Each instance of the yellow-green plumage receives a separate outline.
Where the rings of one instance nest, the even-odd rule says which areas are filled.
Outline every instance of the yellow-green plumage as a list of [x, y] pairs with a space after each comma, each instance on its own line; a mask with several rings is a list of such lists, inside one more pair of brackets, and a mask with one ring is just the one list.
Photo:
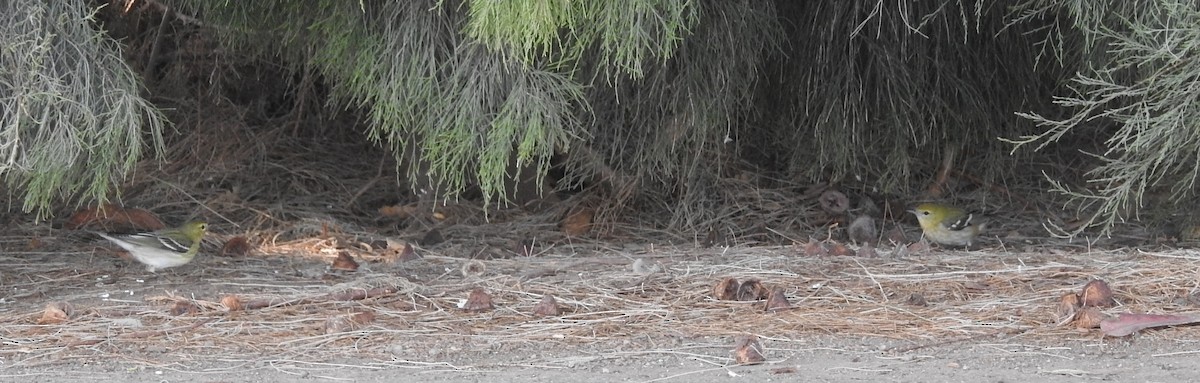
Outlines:
[[118, 245], [128, 251], [133, 258], [147, 266], [147, 270], [151, 272], [166, 268], [179, 266], [189, 263], [199, 251], [202, 240], [207, 228], [207, 224], [203, 222], [190, 222], [177, 228], [169, 228], [147, 233], [142, 233], [126, 235], [112, 235], [96, 232], [100, 236]]
[[975, 238], [981, 231], [984, 225], [973, 220], [974, 215], [966, 211], [952, 206], [930, 203], [924, 203], [908, 211], [916, 216], [926, 239], [938, 244], [954, 246], [970, 246]]

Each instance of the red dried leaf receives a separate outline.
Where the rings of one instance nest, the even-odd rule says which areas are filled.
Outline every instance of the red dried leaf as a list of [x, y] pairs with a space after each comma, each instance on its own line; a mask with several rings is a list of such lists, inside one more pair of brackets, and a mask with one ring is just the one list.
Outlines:
[[1100, 323], [1101, 330], [1108, 336], [1119, 337], [1127, 336], [1143, 329], [1156, 327], [1171, 326], [1196, 323], [1200, 322], [1200, 317], [1185, 315], [1145, 314], [1124, 313], [1115, 318], [1110, 318], [1105, 320]]

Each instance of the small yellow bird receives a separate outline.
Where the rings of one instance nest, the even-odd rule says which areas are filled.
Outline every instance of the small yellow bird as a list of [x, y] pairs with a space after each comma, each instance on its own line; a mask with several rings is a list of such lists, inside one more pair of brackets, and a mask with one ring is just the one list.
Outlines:
[[189, 222], [177, 228], [169, 228], [151, 232], [126, 235], [111, 235], [99, 232], [95, 233], [127, 250], [136, 260], [146, 265], [148, 271], [154, 272], [160, 269], [179, 266], [189, 263], [199, 251], [207, 226], [205, 222]]
[[931, 203], [924, 203], [908, 211], [916, 216], [924, 234], [925, 238], [935, 243], [952, 246], [970, 246], [975, 238], [983, 229], [986, 223], [973, 222], [974, 214], [958, 208], [946, 205]]

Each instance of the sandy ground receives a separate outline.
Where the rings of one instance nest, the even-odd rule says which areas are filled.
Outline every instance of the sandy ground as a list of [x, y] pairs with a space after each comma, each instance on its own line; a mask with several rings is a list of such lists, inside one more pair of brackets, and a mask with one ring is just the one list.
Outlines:
[[[1199, 380], [1200, 328], [1188, 327], [1150, 329], [1122, 339], [1057, 324], [1052, 314], [1059, 296], [1095, 277], [1107, 278], [1117, 291], [1119, 305], [1107, 312], [1190, 312], [1196, 304], [1182, 297], [1195, 289], [1200, 253], [1179, 250], [1156, 255], [1134, 250], [1066, 254], [939, 251], [900, 258], [800, 257], [794, 249], [667, 249], [649, 246], [583, 253], [577, 249], [533, 257], [473, 261], [478, 269], [468, 272], [465, 260], [427, 251], [424, 260], [393, 264], [367, 262], [354, 274], [328, 271], [329, 256], [258, 256], [236, 259], [209, 256], [177, 269], [149, 275], [136, 265], [96, 250], [73, 254], [36, 253], [0, 255], [1, 314], [0, 381], [27, 382], [123, 381], [152, 382], [428, 381], [433, 382], [715, 382], [719, 381], [1022, 382], [1132, 381], [1183, 382]], [[794, 307], [784, 313], [763, 313], [759, 303], [713, 300], [710, 286], [724, 277], [753, 278], [785, 289]], [[735, 336], [758, 335], [766, 362], [739, 367], [730, 355]], [[470, 287], [484, 287], [497, 299], [495, 311], [469, 314], [458, 308]], [[541, 295], [555, 293], [565, 311], [561, 317], [537, 318], [527, 313]], [[73, 314], [65, 323], [37, 323], [45, 307], [52, 302], [70, 302]], [[235, 312], [216, 303], [230, 294], [251, 301], [274, 298], [270, 306]], [[335, 319], [367, 311], [375, 314], [366, 324], [332, 328]], [[335, 294], [382, 286], [391, 290], [366, 298], [324, 299]], [[921, 291], [929, 304], [912, 305], [904, 298]], [[182, 303], [195, 306], [194, 311], [172, 312]]]
[[561, 355], [550, 357], [536, 355], [542, 350], [528, 350], [527, 363], [496, 362], [510, 358], [486, 354], [456, 357], [455, 366], [429, 361], [432, 365], [402, 364], [362, 365], [288, 362], [226, 365], [218, 363], [183, 368], [155, 367], [134, 363], [75, 362], [28, 368], [5, 368], [0, 378], [5, 381], [38, 382], [83, 382], [100, 381], [155, 382], [199, 381], [206, 382], [374, 381], [483, 382], [553, 382], [576, 381], [611, 382], [688, 382], [763, 381], [856, 382], [1073, 382], [1085, 381], [1148, 382], [1187, 382], [1196, 380], [1200, 346], [1196, 340], [1169, 340], [1159, 336], [1145, 335], [1133, 340], [1072, 339], [1057, 345], [1035, 345], [1008, 339], [984, 339], [896, 354], [878, 351], [891, 342], [845, 336], [828, 336], [806, 341], [782, 344], [766, 341], [768, 362], [758, 366], [720, 366], [710, 360], [724, 352], [721, 339], [669, 349], [631, 342], [624, 350], [606, 352], [585, 347], [553, 351]]

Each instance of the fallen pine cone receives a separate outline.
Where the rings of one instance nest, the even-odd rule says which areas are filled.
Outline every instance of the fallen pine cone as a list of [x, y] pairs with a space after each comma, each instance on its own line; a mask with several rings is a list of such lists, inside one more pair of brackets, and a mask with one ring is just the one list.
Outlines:
[[1101, 324], [1108, 316], [1095, 307], [1086, 307], [1081, 311], [1079, 312], [1076, 318], [1076, 327], [1080, 329], [1088, 329], [1099, 328]]

